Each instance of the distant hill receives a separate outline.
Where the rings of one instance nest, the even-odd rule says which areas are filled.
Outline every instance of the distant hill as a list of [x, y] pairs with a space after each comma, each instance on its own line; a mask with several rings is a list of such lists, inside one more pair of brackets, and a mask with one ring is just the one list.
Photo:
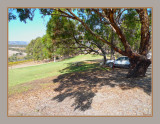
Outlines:
[[30, 42], [24, 41], [9, 41], [9, 45], [28, 45], [29, 43]]

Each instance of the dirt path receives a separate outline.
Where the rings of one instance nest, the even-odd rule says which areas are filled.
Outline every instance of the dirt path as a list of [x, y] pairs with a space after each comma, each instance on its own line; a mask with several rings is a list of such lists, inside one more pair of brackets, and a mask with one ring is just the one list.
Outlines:
[[10, 116], [72, 116], [83, 116], [87, 115], [98, 116], [138, 116], [150, 116], [152, 113], [152, 103], [151, 78], [151, 74], [148, 73], [146, 77], [143, 78], [127, 79], [124, 77], [127, 72], [127, 69], [115, 69], [115, 72], [111, 71], [94, 69], [89, 71], [61, 75], [57, 77], [52, 77], [44, 79], [34, 81], [30, 82], [35, 88], [31, 90], [20, 94], [9, 96], [9, 112], [8, 110]]

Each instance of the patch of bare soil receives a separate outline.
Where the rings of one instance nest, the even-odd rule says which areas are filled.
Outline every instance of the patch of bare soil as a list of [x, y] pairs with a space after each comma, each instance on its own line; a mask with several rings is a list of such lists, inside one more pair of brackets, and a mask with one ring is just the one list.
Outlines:
[[105, 70], [94, 69], [92, 70], [83, 72], [79, 72], [61, 75], [57, 77], [53, 77], [34, 81], [30, 82], [35, 88], [26, 92], [9, 96], [8, 101], [8, 108], [9, 106], [8, 112], [9, 116], [152, 116], [152, 105], [151, 76], [151, 72], [148, 72], [146, 77], [142, 78], [127, 79], [125, 76], [128, 70], [126, 69], [117, 69], [109, 71]]

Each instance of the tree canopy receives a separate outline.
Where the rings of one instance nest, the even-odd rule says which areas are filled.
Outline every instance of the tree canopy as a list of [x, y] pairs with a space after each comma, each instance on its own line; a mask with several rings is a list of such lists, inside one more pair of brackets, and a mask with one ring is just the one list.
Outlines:
[[[128, 77], [144, 76], [148, 67], [152, 61], [147, 58], [147, 54], [151, 48], [151, 39], [150, 41], [151, 33], [151, 22], [152, 16], [151, 9], [143, 8], [112, 8], [73, 8], [75, 9], [69, 8], [49, 8], [47, 9], [39, 9], [41, 14], [44, 16], [51, 15], [52, 17], [47, 27], [47, 34], [51, 37], [52, 41], [62, 45], [63, 47], [67, 45], [71, 48], [71, 47], [75, 47], [74, 41], [77, 40], [77, 44], [81, 42], [84, 46], [83, 42], [90, 42], [94, 47], [94, 45], [100, 49], [106, 45], [111, 47], [115, 51], [121, 54], [130, 58], [131, 67], [128, 74]], [[26, 22], [27, 19], [32, 20], [34, 16], [35, 9], [30, 9], [24, 8], [26, 9], [16, 9], [16, 10], [21, 21]], [[10, 10], [9, 13], [9, 21], [16, 18]], [[51, 23], [55, 21], [57, 23]], [[71, 38], [71, 34], [74, 36]], [[74, 30], [77, 28], [78, 30]]]

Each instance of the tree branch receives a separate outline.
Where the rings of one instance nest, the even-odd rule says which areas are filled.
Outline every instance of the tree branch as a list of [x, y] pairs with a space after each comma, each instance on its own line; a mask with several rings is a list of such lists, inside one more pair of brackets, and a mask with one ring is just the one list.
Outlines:
[[102, 14], [104, 13], [99, 12], [99, 8], [98, 10], [96, 9], [90, 9], [93, 11], [97, 14], [98, 14], [100, 18], [102, 18], [104, 18], [106, 21], [102, 21], [102, 19], [101, 19], [101, 23], [102, 22], [106, 25], [112, 24], [109, 22], [105, 22], [108, 21], [108, 19]]
[[125, 9], [119, 13], [116, 18], [115, 21], [119, 23], [119, 20], [124, 11], [128, 10], [126, 9]]
[[125, 37], [125, 36], [122, 31], [115, 22], [114, 19], [114, 14], [116, 10], [114, 9], [107, 9], [109, 10], [103, 9], [104, 12], [106, 16], [106, 19], [107, 17], [110, 22], [111, 22], [111, 26], [113, 29], [118, 35], [118, 36], [120, 39], [123, 45], [128, 56], [131, 56], [132, 55], [132, 51], [130, 46]]
[[127, 55], [128, 54], [124, 51], [111, 44], [111, 43], [104, 39], [99, 35], [98, 35], [90, 29], [86, 23], [85, 23], [78, 17], [72, 12], [71, 13], [71, 9], [67, 9], [72, 16], [74, 16], [77, 21], [81, 22], [82, 25], [94, 36], [98, 39], [112, 47], [116, 52], [118, 52], [123, 55]]
[[99, 52], [95, 50], [90, 47], [89, 47], [84, 44], [82, 44], [79, 42], [78, 41], [74, 34], [74, 31], [73, 33], [73, 37], [75, 40], [77, 44], [80, 44], [78, 45], [85, 47], [83, 48], [87, 48], [91, 50], [90, 51], [94, 52], [98, 54], [99, 54]]
[[149, 50], [150, 43], [150, 39], [149, 24], [149, 19], [148, 15], [147, 10], [146, 8], [142, 9], [136, 9], [137, 13], [139, 14], [141, 25], [141, 41], [139, 51], [139, 53], [146, 56]]
[[58, 9], [58, 11], [64, 14], [68, 17], [73, 19], [77, 19], [73, 16], [72, 16], [65, 12], [60, 9]]

